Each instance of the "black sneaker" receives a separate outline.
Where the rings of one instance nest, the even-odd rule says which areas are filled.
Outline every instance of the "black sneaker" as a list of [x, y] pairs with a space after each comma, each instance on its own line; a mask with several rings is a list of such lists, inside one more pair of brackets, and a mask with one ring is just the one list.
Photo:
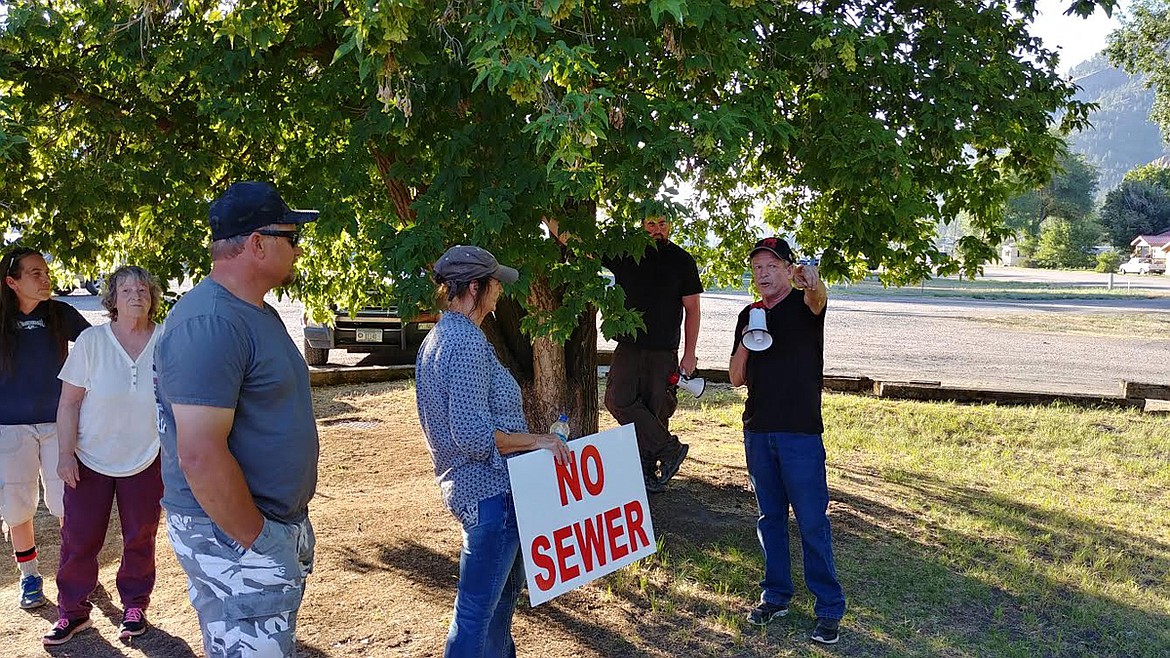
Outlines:
[[839, 619], [822, 618], [817, 618], [817, 624], [810, 638], [812, 640], [819, 643], [829, 645], [838, 643], [839, 637]]
[[663, 483], [656, 477], [652, 475], [644, 475], [644, 482], [645, 488], [648, 494], [655, 494], [664, 492], [666, 488], [664, 483]]
[[783, 605], [766, 602], [762, 602], [751, 610], [747, 617], [747, 619], [751, 624], [762, 627], [767, 625], [770, 621], [787, 615], [789, 609], [787, 605]]
[[92, 623], [89, 618], [72, 620], [61, 618], [56, 623], [49, 632], [43, 636], [43, 644], [50, 646], [63, 644], [71, 639], [76, 634], [91, 627]]
[[659, 481], [664, 487], [678, 472], [689, 451], [689, 444], [680, 444], [680, 448], [675, 457], [662, 460], [660, 466], [660, 476]]
[[119, 638], [124, 640], [144, 634], [147, 629], [147, 623], [144, 610], [136, 607], [130, 607], [125, 610], [122, 622], [119, 631]]

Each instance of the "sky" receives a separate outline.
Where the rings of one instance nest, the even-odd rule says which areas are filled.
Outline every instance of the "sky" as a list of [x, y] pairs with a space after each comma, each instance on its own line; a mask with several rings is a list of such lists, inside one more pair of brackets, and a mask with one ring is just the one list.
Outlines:
[[1062, 14], [1070, 6], [1072, 0], [1039, 0], [1037, 4], [1038, 14], [1031, 31], [1033, 35], [1042, 38], [1046, 47], [1059, 50], [1061, 54], [1059, 70], [1064, 74], [1076, 65], [1091, 58], [1105, 47], [1107, 34], [1119, 26], [1118, 16], [1130, 6], [1129, 0], [1120, 0], [1112, 18], [1108, 17], [1099, 8], [1087, 19]]

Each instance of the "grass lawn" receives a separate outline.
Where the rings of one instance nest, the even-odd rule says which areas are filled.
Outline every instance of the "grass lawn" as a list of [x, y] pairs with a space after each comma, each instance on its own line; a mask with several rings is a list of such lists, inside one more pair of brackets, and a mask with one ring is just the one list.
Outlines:
[[[1005, 408], [891, 401], [828, 394], [824, 406], [837, 566], [850, 604], [840, 645], [831, 653], [860, 656], [1170, 656], [1170, 419], [1131, 412], [1081, 410], [1067, 407]], [[654, 516], [664, 546], [661, 554], [610, 577], [604, 587], [615, 596], [644, 596], [663, 614], [702, 617], [750, 655], [819, 655], [827, 652], [802, 640], [813, 623], [811, 597], [799, 584], [792, 614], [761, 632], [741, 619], [757, 595], [762, 564], [750, 519], [698, 537], [671, 531], [672, 519]], [[684, 476], [742, 470], [741, 393], [722, 388], [697, 401], [686, 396], [673, 427], [691, 442], [697, 462], [683, 467]], [[746, 475], [731, 478], [729, 496], [714, 496], [746, 517], [755, 510], [742, 510]], [[723, 516], [719, 508], [694, 511], [714, 517]], [[799, 545], [794, 541], [793, 562], [799, 574]]]
[[981, 315], [971, 318], [975, 322], [990, 325], [999, 329], [1090, 335], [1127, 337], [1148, 340], [1170, 340], [1170, 313], [1148, 313], [1103, 312], [1099, 313], [1062, 313], [1055, 317], [1050, 313], [990, 315]]
[[831, 291], [836, 295], [860, 295], [868, 297], [885, 295], [896, 296], [961, 297], [980, 299], [1052, 300], [1067, 299], [1145, 299], [1170, 297], [1168, 291], [1151, 289], [1130, 289], [1124, 277], [1114, 281], [1114, 289], [1110, 290], [1103, 286], [1085, 286], [1040, 282], [1024, 282], [977, 279], [935, 278], [914, 285], [898, 287], [885, 287], [879, 281], [869, 279], [850, 284], [834, 285]]
[[[902, 286], [885, 286], [874, 277], [855, 282], [831, 284], [831, 291], [834, 296], [845, 295], [872, 297], [906, 297], [967, 298], [997, 300], [1081, 300], [1098, 299], [1113, 300], [1170, 298], [1170, 291], [1162, 289], [1130, 288], [1129, 283], [1140, 280], [1115, 277], [1113, 290], [1107, 289], [1105, 285], [1093, 285], [1027, 281], [1010, 281], [979, 278], [972, 280], [951, 277], [926, 280], [917, 284]], [[745, 277], [741, 287], [712, 289], [708, 292], [752, 292], [750, 278]]]

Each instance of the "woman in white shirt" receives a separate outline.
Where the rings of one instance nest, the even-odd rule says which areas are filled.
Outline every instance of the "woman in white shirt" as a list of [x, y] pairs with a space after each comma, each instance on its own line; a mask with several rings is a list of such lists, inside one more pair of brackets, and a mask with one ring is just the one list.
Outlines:
[[124, 548], [116, 581], [124, 612], [119, 635], [124, 639], [143, 634], [147, 628], [145, 614], [155, 582], [155, 539], [159, 523], [162, 488], [153, 376], [155, 343], [163, 328], [152, 321], [158, 309], [162, 291], [156, 279], [142, 267], [126, 266], [110, 275], [102, 301], [112, 322], [85, 330], [78, 338], [61, 371], [62, 391], [57, 417], [59, 441], [58, 473], [66, 485], [59, 569], [57, 575], [59, 620], [43, 638], [45, 645], [62, 644], [90, 626], [91, 603], [87, 599], [98, 583], [98, 555], [103, 545], [113, 502], [117, 500]]

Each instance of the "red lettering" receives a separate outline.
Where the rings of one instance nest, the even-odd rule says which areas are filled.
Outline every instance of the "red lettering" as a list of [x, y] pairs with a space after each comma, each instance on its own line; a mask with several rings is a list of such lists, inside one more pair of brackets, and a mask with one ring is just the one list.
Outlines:
[[604, 566], [607, 561], [604, 544], [604, 536], [601, 513], [594, 518], [587, 518], [582, 521], [575, 523], [573, 527], [578, 546], [581, 552], [582, 560], [586, 574], [594, 569], [594, 555], [598, 566]]
[[642, 526], [644, 514], [640, 501], [635, 500], [628, 503], [624, 506], [626, 530], [629, 536], [631, 551], [637, 551], [638, 547], [636, 538], [640, 537], [643, 546], [649, 546], [650, 544], [647, 533]]
[[571, 451], [567, 465], [555, 460], [555, 469], [562, 507], [568, 505], [567, 493], [571, 492], [577, 502], [582, 499], [580, 476], [576, 459], [576, 451]]
[[[604, 473], [600, 454], [596, 446], [592, 445], [588, 445], [582, 451], [581, 471], [583, 471], [585, 488], [591, 495], [596, 496], [600, 494], [604, 487]], [[591, 461], [594, 465], [593, 472], [593, 476], [591, 479], [589, 465]]]
[[620, 544], [616, 541], [624, 535], [624, 527], [619, 524], [615, 526], [615, 522], [621, 517], [622, 510], [619, 506], [609, 510], [604, 513], [605, 527], [612, 559], [616, 560], [620, 559], [628, 554], [629, 550], [625, 543]]
[[552, 547], [547, 536], [542, 535], [535, 538], [532, 543], [532, 551], [531, 549], [532, 560], [536, 567], [544, 571], [544, 576], [538, 573], [534, 577], [535, 582], [541, 591], [546, 591], [550, 589], [555, 582], [555, 565], [550, 556], [546, 555], [543, 551], [547, 551]]
[[569, 538], [572, 534], [572, 526], [566, 526], [553, 532], [553, 536], [559, 569], [561, 582], [563, 583], [573, 579], [580, 575], [580, 568], [576, 565], [568, 565], [567, 560], [577, 553], [572, 543], [566, 544], [565, 540]]

